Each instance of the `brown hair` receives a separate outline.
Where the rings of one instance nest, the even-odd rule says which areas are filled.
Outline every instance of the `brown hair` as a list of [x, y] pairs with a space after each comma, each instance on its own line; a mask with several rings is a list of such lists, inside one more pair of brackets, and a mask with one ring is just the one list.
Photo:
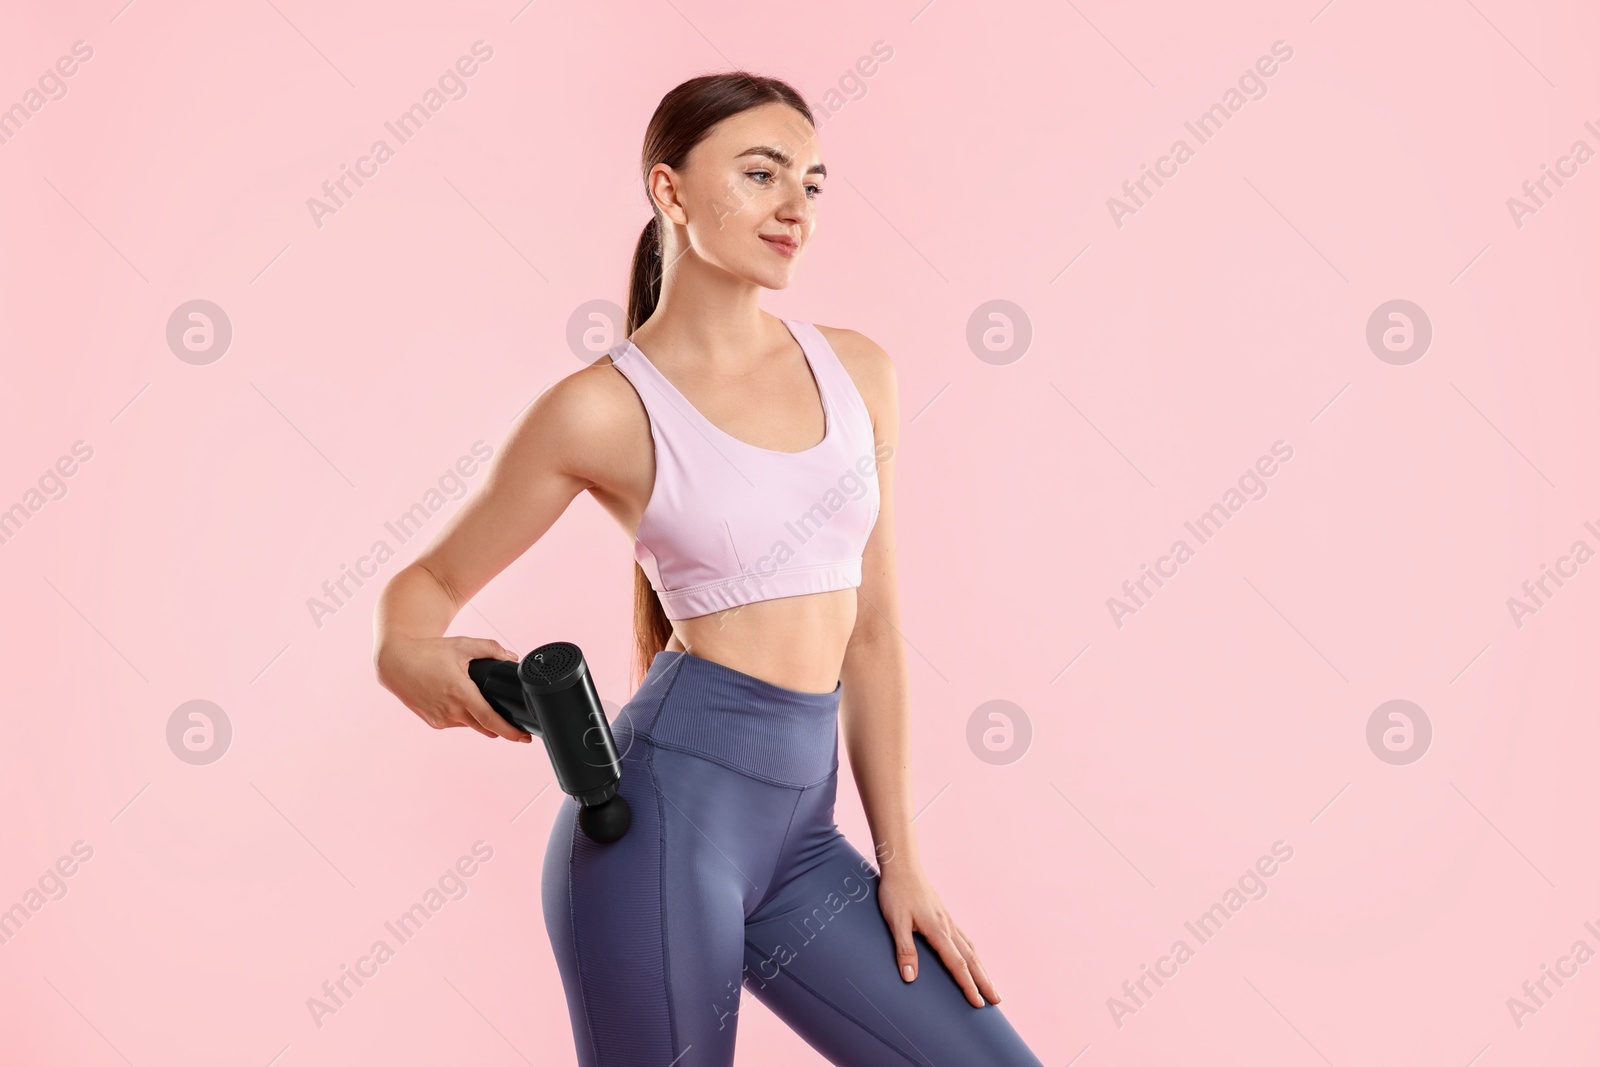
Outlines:
[[[661, 99], [645, 131], [640, 163], [648, 197], [648, 173], [659, 162], [678, 170], [684, 167], [691, 150], [723, 119], [767, 103], [784, 103], [797, 111], [814, 127], [815, 121], [807, 103], [796, 90], [781, 80], [738, 71], [697, 76], [676, 86]], [[626, 332], [629, 336], [654, 313], [659, 300], [663, 274], [660, 214], [651, 196], [652, 217], [643, 228], [632, 257], [626, 312]], [[664, 650], [674, 631], [646, 574], [636, 560], [634, 571], [634, 685], [641, 681], [657, 653]]]

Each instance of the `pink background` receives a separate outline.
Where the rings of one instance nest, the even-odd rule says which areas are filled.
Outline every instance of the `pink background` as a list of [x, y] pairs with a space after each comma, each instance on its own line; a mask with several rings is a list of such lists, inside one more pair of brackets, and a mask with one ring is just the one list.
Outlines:
[[[642, 4], [110, 3], [13, 4], [0, 43], [0, 105], [18, 101], [80, 39], [94, 53], [0, 150], [5, 390], [0, 396], [0, 509], [21, 503], [78, 440], [93, 451], [0, 549], [6, 727], [0, 908], [22, 902], [78, 840], [93, 853], [0, 949], [0, 1062], [74, 1064], [573, 1063], [571, 1034], [536, 890], [557, 789], [540, 751], [427, 728], [373, 680], [371, 612], [379, 589], [462, 504], [459, 492], [405, 545], [382, 525], [421, 500], [479, 439], [497, 453], [510, 421], [542, 388], [582, 366], [565, 340], [569, 316], [588, 300], [622, 301], [628, 251], [647, 216], [636, 161], [645, 122], [663, 92], [689, 75], [736, 65], [784, 77], [829, 110], [820, 138], [831, 175], [817, 241], [774, 313], [863, 331], [888, 349], [900, 372], [899, 549], [914, 712], [917, 828], [935, 886], [996, 977], [1007, 1015], [1047, 1064], [1574, 1064], [1595, 1059], [1600, 963], [1593, 959], [1518, 1027], [1505, 1003], [1580, 940], [1600, 951], [1594, 671], [1600, 564], [1592, 560], [1518, 627], [1506, 602], [1579, 540], [1600, 549], [1595, 292], [1600, 163], [1592, 160], [1518, 227], [1506, 202], [1579, 140], [1600, 149], [1595, 8], [1580, 3], [1076, 4]], [[613, 709], [627, 697], [631, 560], [625, 535], [587, 495], [484, 592], [451, 629], [525, 649], [554, 638], [581, 644]], [[320, 1028], [305, 1003], [480, 840], [494, 851], [453, 899]], [[1433, 731], [1422, 759], [1391, 765], [1368, 747], [1368, 718], [1394, 698], [1420, 705]], [[220, 306], [234, 334], [222, 358], [196, 366], [168, 347], [168, 317], [195, 298]], [[168, 720], [191, 699], [220, 706], [233, 732], [222, 759], [192, 766], [168, 747]], [[1434, 334], [1422, 357], [1396, 366], [1367, 345], [1368, 317], [1396, 298], [1419, 305]], [[383, 129], [480, 39], [494, 54], [408, 144]], [[1023, 309], [1033, 340], [1012, 362], [980, 360], [965, 340], [973, 311], [998, 298]], [[749, 995], [740, 1018], [740, 1062], [783, 1065], [820, 1060]], [[1294, 453], [1207, 545], [1184, 530], [1281, 439]], [[1294, 853], [1208, 944], [1185, 929], [1280, 840]], [[1207, 144], [1184, 129], [1281, 40], [1294, 52]], [[1013, 701], [1032, 733], [996, 765], [968, 747], [968, 721], [990, 700]], [[305, 203], [383, 136], [396, 154], [319, 229]], [[1196, 554], [1119, 628], [1106, 602], [1181, 537]], [[398, 554], [319, 627], [306, 602], [383, 537]], [[1106, 203], [1182, 136], [1196, 153], [1119, 228]], [[1195, 954], [1119, 1026], [1107, 1002], [1182, 937]], [[853, 781], [842, 771], [839, 825], [871, 848]], [[857, 82], [849, 72], [881, 40], [894, 54]]]

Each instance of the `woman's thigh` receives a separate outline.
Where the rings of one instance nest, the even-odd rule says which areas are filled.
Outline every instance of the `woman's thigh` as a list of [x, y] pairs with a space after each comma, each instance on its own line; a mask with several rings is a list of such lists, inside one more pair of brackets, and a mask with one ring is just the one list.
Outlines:
[[831, 814], [792, 855], [797, 870], [745, 925], [744, 986], [831, 1063], [845, 1067], [878, 1067], [889, 1064], [982, 1064], [986, 1067], [1042, 1067], [1040, 1062], [994, 1003], [974, 1008], [938, 954], [919, 932], [912, 934], [919, 960], [917, 978], [908, 984], [898, 975], [894, 940], [877, 902], [878, 876], [876, 870], [832, 823]]
[[633, 818], [624, 837], [606, 845], [592, 841], [576, 826], [577, 802], [564, 796], [546, 850], [542, 890], [545, 921], [566, 994], [580, 1067], [631, 1067], [637, 1063], [679, 1067], [728, 1067], [733, 1063], [741, 974], [745, 914], [764, 888], [794, 804], [794, 792], [759, 784], [703, 759], [618, 736], [624, 764], [620, 787]]

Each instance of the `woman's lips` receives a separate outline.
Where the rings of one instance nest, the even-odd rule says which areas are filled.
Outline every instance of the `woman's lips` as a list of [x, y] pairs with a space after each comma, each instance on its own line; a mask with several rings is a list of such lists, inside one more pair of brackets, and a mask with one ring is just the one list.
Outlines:
[[776, 251], [788, 258], [792, 258], [798, 250], [798, 244], [794, 239], [784, 236], [773, 236], [761, 235], [761, 239]]

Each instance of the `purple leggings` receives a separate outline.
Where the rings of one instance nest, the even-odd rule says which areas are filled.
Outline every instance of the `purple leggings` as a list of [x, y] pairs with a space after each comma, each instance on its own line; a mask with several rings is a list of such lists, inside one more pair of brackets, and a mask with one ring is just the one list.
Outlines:
[[837, 779], [837, 718], [842, 684], [826, 695], [784, 688], [687, 652], [662, 651], [611, 727], [624, 765], [619, 789], [632, 809], [632, 825], [622, 840], [599, 845], [577, 829], [577, 801], [564, 795], [547, 847], [542, 878], [543, 912], [569, 1006], [579, 1067], [730, 1067], [742, 989], [747, 989], [832, 1064], [852, 1067], [909, 1064], [925, 1067], [1043, 1067], [995, 1004], [974, 1008], [921, 932], [912, 934], [919, 959], [917, 980], [908, 984], [897, 975], [894, 942], [877, 903], [878, 870], [842, 835], [833, 818]]

